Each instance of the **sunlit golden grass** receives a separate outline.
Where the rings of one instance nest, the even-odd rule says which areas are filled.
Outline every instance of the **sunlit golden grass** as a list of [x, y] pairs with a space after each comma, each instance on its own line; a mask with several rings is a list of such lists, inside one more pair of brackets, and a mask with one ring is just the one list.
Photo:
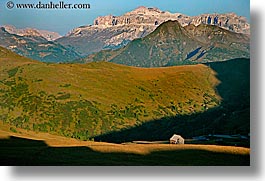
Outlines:
[[[216, 95], [214, 88], [218, 83], [218, 79], [214, 78], [214, 73], [207, 66], [201, 65], [194, 65], [190, 66], [149, 69], [127, 67], [113, 64], [100, 62], [102, 63], [92, 63], [88, 65], [44, 65], [42, 64], [24, 67], [23, 76], [24, 77], [33, 82], [36, 78], [43, 80], [42, 82], [32, 83], [30, 87], [32, 91], [36, 91], [45, 90], [47, 93], [56, 95], [59, 92], [71, 93], [71, 100], [77, 100], [80, 94], [84, 98], [88, 98], [95, 101], [108, 105], [112, 104], [125, 105], [133, 101], [136, 97], [144, 101], [146, 106], [152, 107], [156, 104], [149, 97], [150, 94], [156, 95], [157, 101], [163, 104], [168, 104], [171, 100], [186, 101], [187, 97], [197, 102], [202, 102], [202, 95], [206, 92], [209, 94]], [[59, 85], [71, 84], [71, 88], [64, 88]], [[143, 87], [144, 91], [139, 89], [139, 87]]]
[[229, 146], [205, 145], [197, 145], [187, 144], [183, 145], [163, 144], [117, 144], [101, 142], [86, 141], [82, 141], [74, 139], [53, 135], [46, 133], [37, 133], [30, 131], [26, 131], [22, 129], [18, 129], [19, 133], [13, 133], [8, 131], [8, 127], [4, 127], [1, 123], [0, 139], [6, 139], [12, 136], [33, 140], [44, 141], [48, 146], [53, 147], [87, 147], [94, 151], [104, 153], [128, 153], [133, 154], [146, 155], [150, 154], [154, 152], [171, 151], [180, 151], [197, 150], [206, 151], [214, 153], [220, 153], [236, 155], [250, 155], [250, 149], [248, 148]]
[[[132, 67], [105, 62], [96, 62], [85, 64], [48, 64], [31, 60], [26, 58], [21, 57], [9, 51], [2, 49], [8, 53], [0, 58], [0, 65], [3, 70], [1, 79], [8, 78], [8, 74], [4, 72], [13, 68], [20, 67], [15, 79], [22, 77], [29, 86], [29, 91], [34, 94], [43, 91], [50, 95], [58, 95], [59, 93], [70, 94], [72, 101], [78, 101], [82, 98], [91, 101], [95, 101], [99, 103], [98, 107], [102, 110], [109, 110], [111, 104], [115, 104], [119, 107], [123, 107], [129, 104], [134, 103], [136, 98], [141, 102], [143, 102], [148, 112], [151, 112], [159, 106], [168, 106], [171, 104], [185, 103], [191, 100], [193, 105], [187, 105], [183, 107], [183, 112], [189, 113], [192, 112], [200, 112], [204, 108], [200, 105], [204, 104], [205, 98], [205, 92], [221, 101], [221, 98], [215, 90], [219, 82], [215, 76], [215, 72], [205, 65], [196, 65], [153, 68], [142, 68]], [[157, 117], [151, 115], [142, 119], [150, 120]], [[208, 108], [218, 106], [214, 103], [208, 105]], [[70, 101], [68, 100], [62, 100], [60, 102]], [[198, 107], [190, 107], [196, 104]], [[64, 87], [64, 85], [69, 85], [69, 87]]]
[[45, 133], [38, 133], [19, 131], [21, 133], [14, 133], [0, 130], [0, 143], [1, 147], [0, 154], [0, 164], [3, 165], [125, 165], [166, 165], [197, 166], [202, 165], [206, 166], [215, 165], [232, 165], [245, 166], [250, 165], [250, 149], [248, 148], [226, 146], [204, 145], [180, 145], [158, 144], [140, 145], [142, 144], [114, 144], [99, 142], [80, 141], [52, 135]]

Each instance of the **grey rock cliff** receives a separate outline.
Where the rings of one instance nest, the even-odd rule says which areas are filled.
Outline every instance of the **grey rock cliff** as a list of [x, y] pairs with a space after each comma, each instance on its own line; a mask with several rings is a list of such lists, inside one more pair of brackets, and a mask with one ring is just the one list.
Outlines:
[[215, 25], [230, 31], [238, 33], [250, 34], [250, 26], [246, 18], [237, 15], [233, 13], [221, 14], [204, 14], [197, 16], [189, 16], [178, 13], [171, 13], [166, 11], [162, 11], [156, 8], [149, 8], [141, 6], [132, 11], [120, 16], [107, 15], [96, 18], [93, 25], [79, 27], [72, 30], [65, 36], [58, 39], [58, 42], [65, 46], [69, 46], [71, 47], [80, 54], [84, 56], [105, 49], [115, 49], [125, 45], [131, 41], [138, 38], [142, 38], [154, 31], [160, 24], [169, 20], [177, 20], [183, 27], [192, 24], [196, 26], [201, 25], [199, 24]]

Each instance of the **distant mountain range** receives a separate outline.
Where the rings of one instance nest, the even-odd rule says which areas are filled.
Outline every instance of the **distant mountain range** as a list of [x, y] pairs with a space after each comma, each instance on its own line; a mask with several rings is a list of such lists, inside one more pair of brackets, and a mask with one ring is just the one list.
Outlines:
[[97, 52], [103, 49], [112, 49], [119, 48], [125, 45], [129, 42], [137, 38], [142, 38], [154, 31], [160, 24], [169, 20], [177, 20], [181, 26], [193, 25], [197, 26], [201, 24], [213, 25], [218, 26], [230, 31], [238, 33], [250, 34], [250, 26], [245, 17], [238, 16], [234, 13], [218, 14], [204, 14], [197, 16], [188, 16], [178, 13], [171, 13], [166, 11], [162, 11], [156, 8], [148, 8], [143, 6], [121, 16], [117, 16], [109, 15], [96, 18], [93, 25], [79, 27], [71, 31], [65, 36], [58, 39], [57, 42], [58, 42], [65, 46], [70, 46], [82, 56]]
[[[132, 11], [120, 16], [115, 16], [109, 15], [96, 18], [93, 25], [77, 27], [64, 36], [61, 36], [57, 33], [29, 28], [23, 29], [18, 29], [12, 26], [1, 26], [0, 32], [1, 40], [0, 45], [9, 49], [19, 54], [27, 57], [45, 62], [68, 62], [91, 55], [81, 61], [87, 61], [102, 60], [111, 61], [128, 65], [145, 66], [171, 65], [180, 60], [189, 60], [197, 62], [203, 61], [204, 62], [221, 60], [240, 57], [249, 57], [249, 42], [250, 26], [245, 17], [239, 16], [233, 13], [221, 14], [205, 14], [197, 16], [188, 16], [178, 13], [172, 13], [154, 8], [149, 8], [141, 6]], [[179, 29], [184, 32], [178, 32], [176, 36], [157, 33], [162, 38], [149, 36], [153, 40], [149, 42], [146, 38], [144, 44], [148, 46], [150, 55], [144, 55], [145, 60], [140, 63], [135, 63], [121, 62], [121, 60], [111, 60], [115, 57], [118, 58], [126, 55], [125, 50], [132, 49], [124, 46], [130, 43], [130, 48], [142, 40], [137, 38], [144, 38], [155, 30], [166, 21], [179, 21]], [[154, 63], [143, 63], [149, 60], [145, 58], [152, 58]], [[158, 46], [158, 50], [162, 47], [162, 52], [154, 52]], [[176, 47], [175, 42], [185, 43]], [[138, 57], [139, 51], [131, 56]], [[164, 44], [163, 40], [172, 41]], [[135, 61], [131, 58], [125, 61]], [[160, 42], [164, 45], [155, 44]], [[205, 33], [203, 28], [207, 28]], [[134, 39], [139, 39], [131, 43]], [[174, 49], [175, 52], [170, 51]], [[123, 53], [118, 56], [122, 51]]]
[[65, 47], [58, 43], [51, 41], [50, 41], [44, 37], [46, 35], [40, 34], [40, 32], [36, 30], [32, 30], [28, 29], [24, 31], [22, 30], [17, 31], [14, 29], [11, 30], [9, 27], [1, 27], [0, 30], [0, 46], [6, 47], [7, 48], [19, 54], [27, 57], [45, 62], [57, 62], [70, 61], [80, 57], [77, 53], [68, 48]]
[[181, 24], [177, 21], [167, 21], [159, 26], [154, 32], [143, 38], [134, 40], [124, 47], [116, 50], [106, 50], [93, 54], [82, 60], [83, 62], [102, 61], [106, 61], [133, 66], [146, 67], [155, 67], [194, 63], [219, 61], [237, 58], [249, 58], [249, 35], [236, 33], [223, 29], [217, 26], [203, 24], [196, 26], [191, 24], [182, 28]]
[[57, 39], [61, 37], [61, 35], [59, 33], [55, 32], [53, 32], [45, 30], [40, 30], [32, 28], [19, 29], [13, 26], [9, 25], [6, 25], [2, 26], [7, 32], [11, 34], [15, 34], [21, 36], [37, 36], [42, 37], [49, 41], [52, 41]]

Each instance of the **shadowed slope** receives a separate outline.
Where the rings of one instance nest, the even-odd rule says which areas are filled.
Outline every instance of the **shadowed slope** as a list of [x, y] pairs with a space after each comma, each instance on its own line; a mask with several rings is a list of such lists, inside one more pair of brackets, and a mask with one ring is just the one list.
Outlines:
[[[221, 83], [217, 85], [216, 90], [218, 92], [222, 99], [220, 106], [210, 109], [206, 112], [196, 113], [189, 115], [181, 115], [165, 117], [161, 119], [150, 121], [132, 128], [116, 131], [94, 137], [97, 140], [121, 143], [136, 140], [168, 140], [173, 134], [177, 133], [181, 135], [185, 138], [192, 138], [193, 136], [213, 134], [239, 134], [248, 135], [250, 132], [250, 63], [249, 59], [237, 59], [229, 61], [206, 64], [216, 72], [216, 76]], [[249, 146], [249, 143], [244, 143], [244, 140], [241, 144], [245, 146]]]
[[[11, 137], [8, 139], [0, 139], [0, 144], [1, 148], [0, 153], [0, 164], [12, 166], [19, 165], [56, 165], [60, 166], [65, 165], [121, 165], [125, 166], [128, 165], [144, 165], [148, 166], [157, 165], [194, 166], [198, 165], [202, 166], [219, 165], [231, 165], [235, 166], [250, 165], [249, 149], [232, 147], [211, 146], [193, 145], [185, 145], [181, 146], [177, 145], [116, 145], [104, 143], [83, 142], [81, 146], [70, 146], [64, 147], [64, 145], [54, 147], [48, 145], [43, 141], [39, 141], [16, 137]], [[142, 153], [137, 153], [137, 149], [142, 150]], [[128, 150], [135, 150], [134, 154]]]

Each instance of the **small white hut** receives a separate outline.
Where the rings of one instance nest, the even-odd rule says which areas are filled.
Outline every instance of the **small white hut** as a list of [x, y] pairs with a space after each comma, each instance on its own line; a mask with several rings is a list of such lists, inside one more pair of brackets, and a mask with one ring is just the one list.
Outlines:
[[184, 144], [184, 138], [179, 135], [175, 134], [170, 138], [170, 144]]

